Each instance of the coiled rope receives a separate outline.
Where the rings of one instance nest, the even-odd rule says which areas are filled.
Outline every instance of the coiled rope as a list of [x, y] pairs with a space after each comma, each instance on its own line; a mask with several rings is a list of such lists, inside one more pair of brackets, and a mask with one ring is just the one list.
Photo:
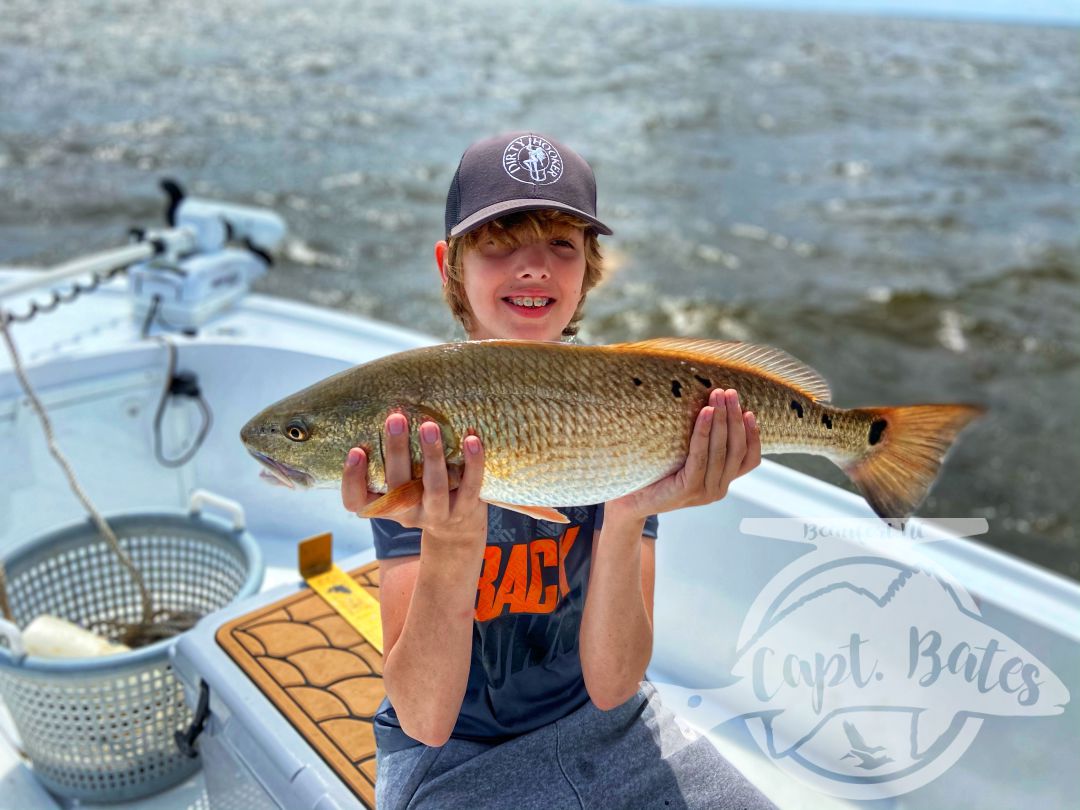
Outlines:
[[[139, 592], [141, 607], [141, 621], [134, 623], [111, 621], [104, 622], [110, 637], [132, 647], [139, 646], [174, 635], [192, 626], [199, 617], [192, 612], [154, 611], [150, 592], [141, 573], [121, 546], [114, 532], [86, 494], [69, 462], [57, 445], [51, 420], [28, 379], [9, 329], [10, 317], [0, 308], [0, 330], [12, 361], [15, 373], [41, 423], [50, 452], [65, 474], [71, 489], [91, 518], [102, 537], [130, 575]], [[7, 595], [5, 566], [0, 558], [0, 609], [8, 620], [14, 622]]]

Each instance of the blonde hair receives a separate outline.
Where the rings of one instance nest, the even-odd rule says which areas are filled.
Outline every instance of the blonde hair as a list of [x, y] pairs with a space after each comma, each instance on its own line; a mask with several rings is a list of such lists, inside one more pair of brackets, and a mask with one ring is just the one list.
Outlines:
[[453, 315], [463, 326], [467, 333], [471, 331], [473, 314], [465, 291], [462, 259], [468, 250], [476, 248], [481, 242], [491, 240], [501, 247], [514, 248], [524, 243], [547, 238], [565, 228], [584, 228], [584, 249], [586, 264], [580, 298], [573, 316], [561, 334], [566, 337], [577, 335], [579, 322], [583, 316], [586, 294], [599, 283], [603, 275], [603, 260], [596, 231], [586, 222], [570, 214], [552, 209], [540, 209], [511, 214], [489, 222], [463, 235], [449, 239], [445, 264], [446, 276], [444, 295]]

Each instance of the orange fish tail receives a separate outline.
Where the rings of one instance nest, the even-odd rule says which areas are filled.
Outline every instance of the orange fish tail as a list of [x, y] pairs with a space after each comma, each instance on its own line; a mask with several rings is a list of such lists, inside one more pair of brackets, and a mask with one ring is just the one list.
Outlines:
[[893, 407], [862, 408], [855, 411], [870, 419], [865, 451], [854, 461], [842, 467], [880, 518], [902, 520], [910, 517], [925, 497], [935, 480], [947, 452], [962, 429], [985, 412], [984, 407], [964, 404], [936, 404]]

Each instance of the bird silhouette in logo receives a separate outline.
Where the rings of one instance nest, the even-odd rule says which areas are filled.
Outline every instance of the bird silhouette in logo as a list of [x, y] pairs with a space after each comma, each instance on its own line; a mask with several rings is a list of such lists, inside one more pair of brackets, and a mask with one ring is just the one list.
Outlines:
[[844, 720], [843, 727], [852, 747], [848, 754], [844, 755], [841, 759], [856, 758], [862, 760], [856, 767], [867, 770], [872, 770], [893, 761], [891, 757], [885, 756], [877, 757], [873, 755], [885, 750], [885, 746], [869, 746], [853, 723]]

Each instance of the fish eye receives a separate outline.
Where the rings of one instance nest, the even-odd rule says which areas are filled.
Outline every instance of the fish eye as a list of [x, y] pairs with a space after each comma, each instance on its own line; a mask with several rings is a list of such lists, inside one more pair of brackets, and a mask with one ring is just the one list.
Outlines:
[[301, 442], [305, 441], [310, 437], [310, 433], [305, 423], [300, 420], [293, 420], [285, 426], [284, 433], [289, 439], [297, 442]]

